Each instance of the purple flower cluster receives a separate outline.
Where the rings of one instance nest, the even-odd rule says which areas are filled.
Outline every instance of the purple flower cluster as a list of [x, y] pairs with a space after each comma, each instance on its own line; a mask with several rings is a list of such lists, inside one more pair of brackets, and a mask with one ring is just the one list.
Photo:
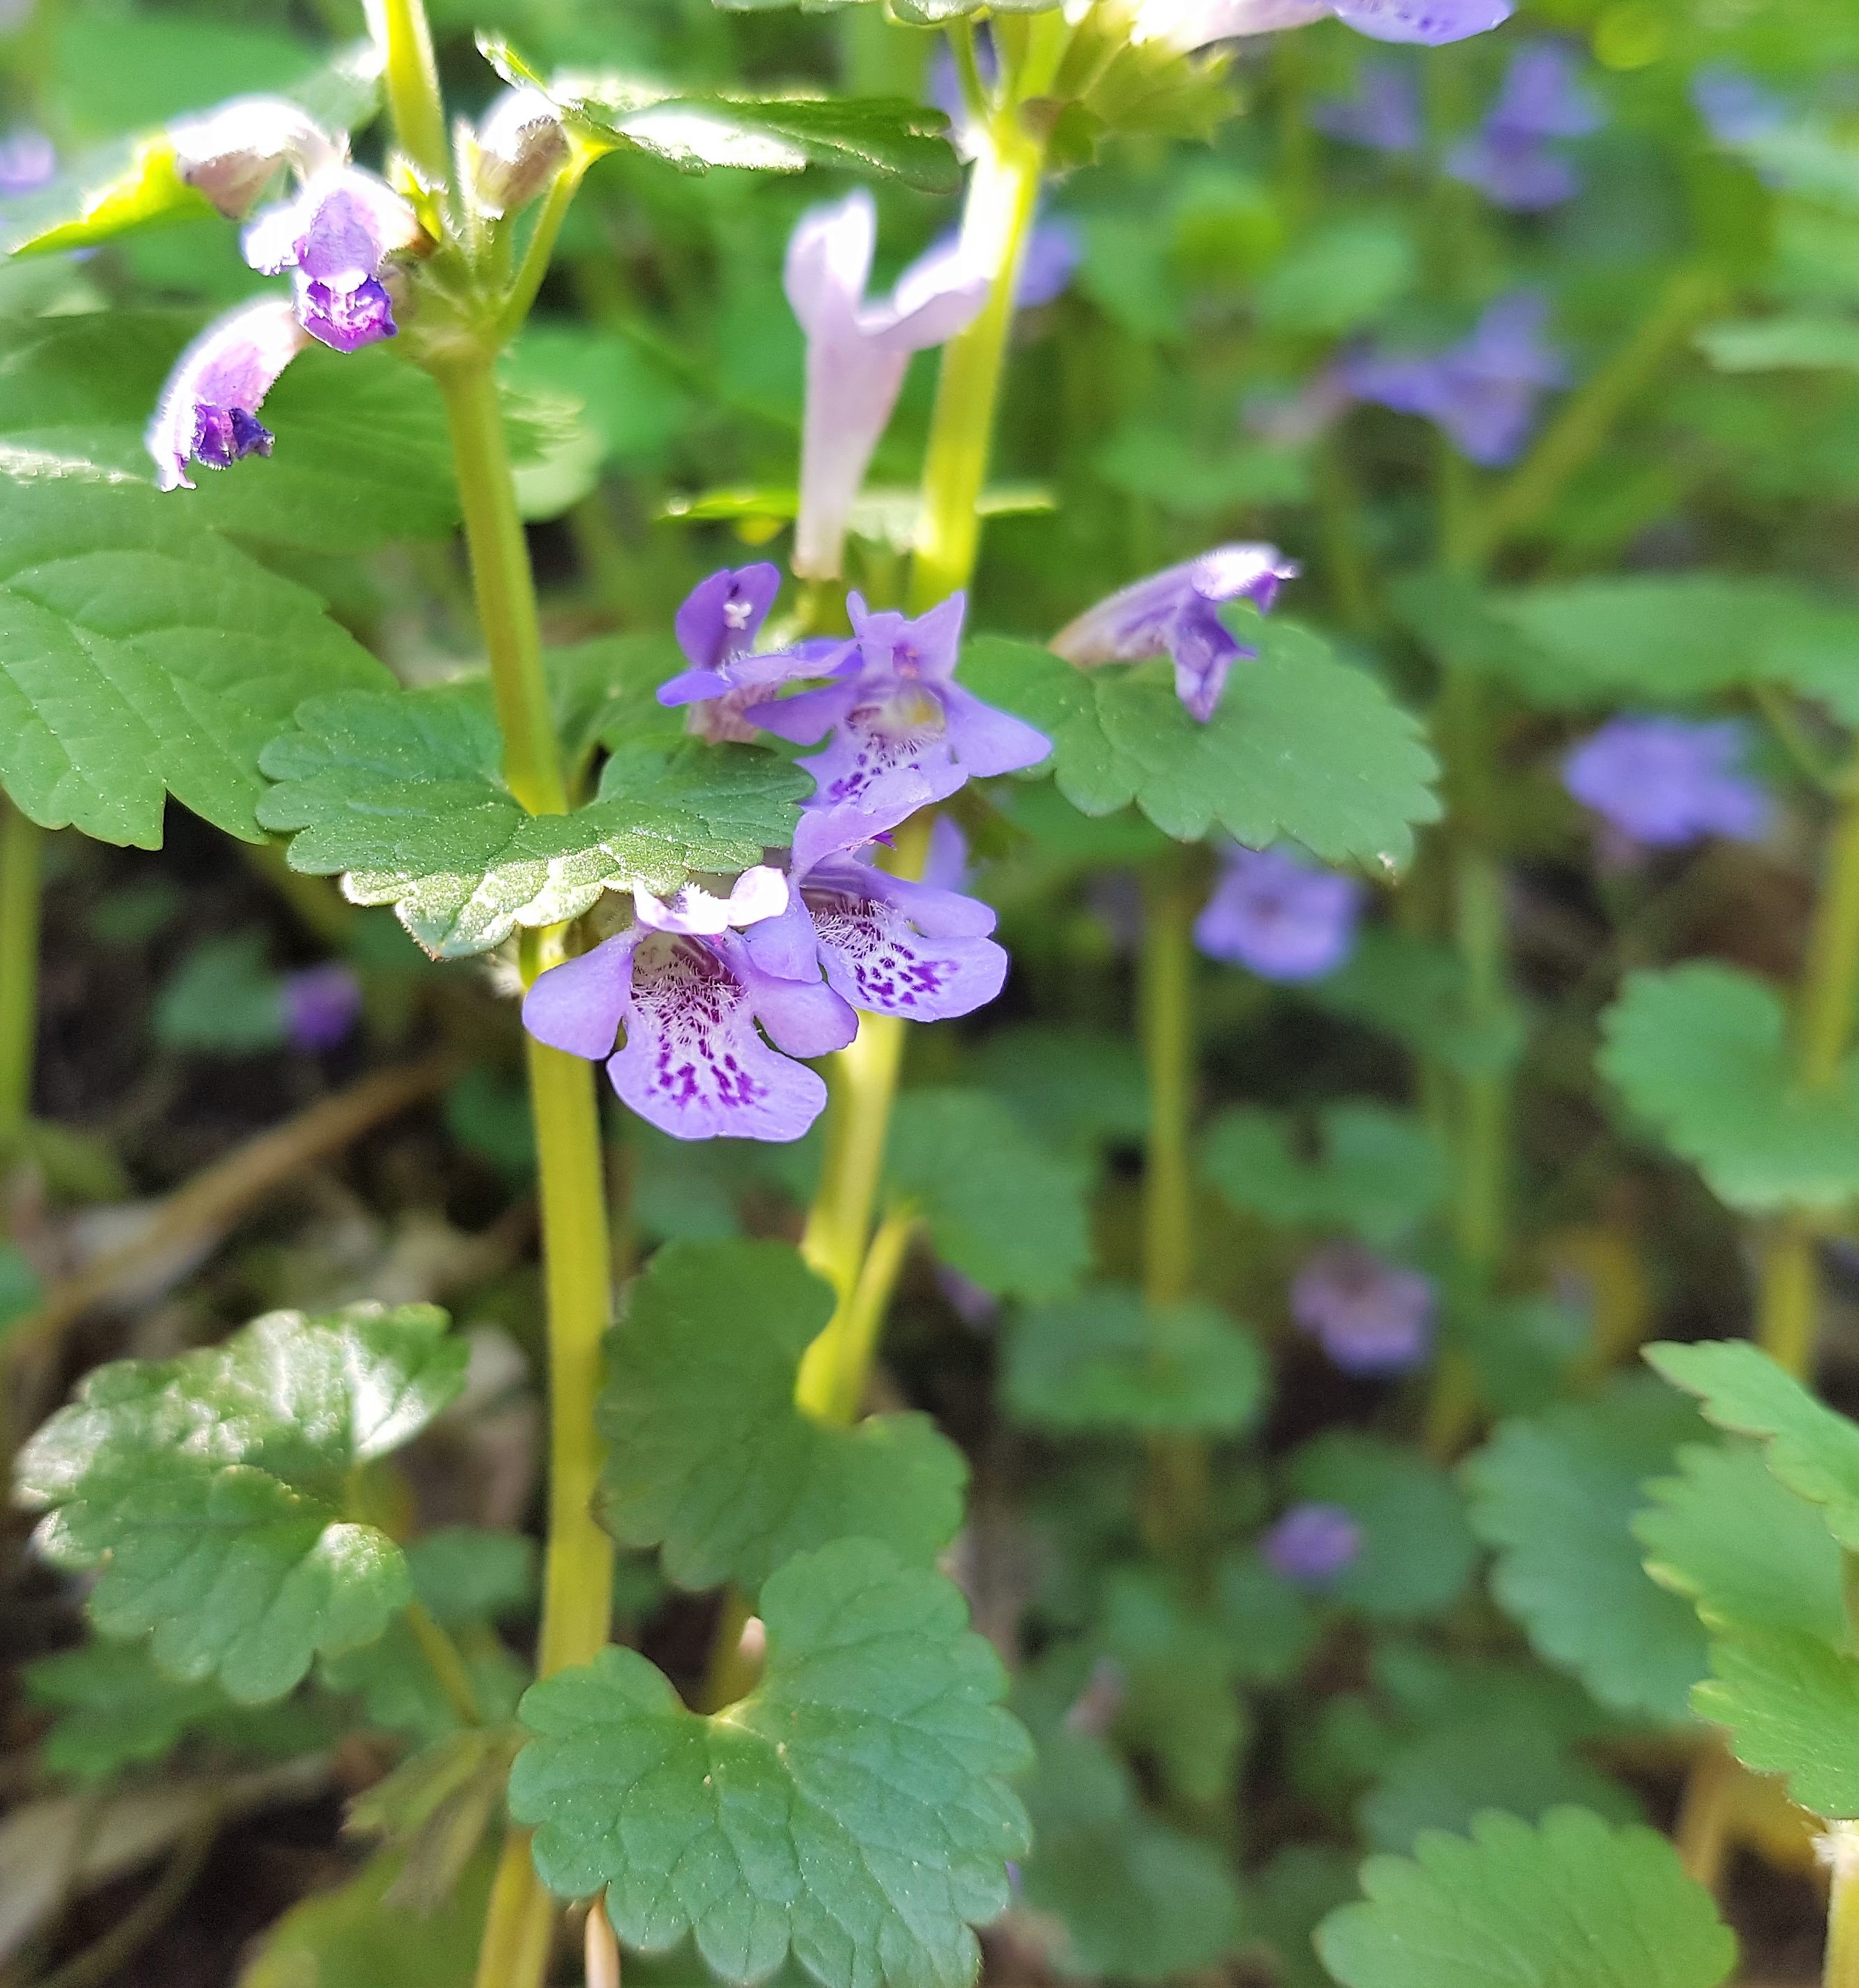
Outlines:
[[1325, 1246], [1307, 1259], [1295, 1275], [1290, 1290], [1290, 1312], [1298, 1327], [1316, 1339], [1331, 1361], [1345, 1373], [1363, 1378], [1386, 1377], [1407, 1371], [1424, 1361], [1431, 1349], [1437, 1297], [1433, 1282], [1418, 1271], [1389, 1262], [1359, 1243], [1344, 1241]]
[[1363, 36], [1386, 42], [1441, 46], [1495, 29], [1511, 15], [1512, 0], [1143, 0], [1137, 10], [1133, 39], [1161, 41], [1183, 53], [1214, 42], [1301, 27], [1332, 16]]
[[1281, 850], [1257, 850], [1231, 846], [1223, 853], [1221, 875], [1194, 928], [1195, 944], [1204, 954], [1221, 962], [1242, 966], [1268, 981], [1295, 983], [1320, 979], [1343, 965], [1352, 952], [1365, 893], [1357, 880], [1322, 868]]
[[1665, 715], [1622, 715], [1610, 720], [1570, 751], [1563, 764], [1563, 782], [1572, 797], [1599, 815], [1612, 833], [1637, 848], [1680, 849], [1712, 836], [1744, 841], [1758, 840], [1766, 830], [1773, 810], [1768, 791], [1742, 769], [1749, 740], [1744, 728], [1735, 721], [1701, 722]]
[[1514, 54], [1498, 98], [1475, 135], [1454, 150], [1446, 167], [1451, 176], [1476, 188], [1495, 205], [1518, 213], [1539, 211], [1566, 201], [1579, 191], [1582, 181], [1573, 164], [1551, 141], [1583, 137], [1597, 128], [1600, 117], [1593, 100], [1576, 79], [1573, 59], [1566, 47], [1553, 41], [1526, 43]]
[[[953, 824], [935, 824], [930, 868], [922, 881], [889, 874], [869, 861], [869, 846], [975, 776], [1004, 773], [1037, 763], [1051, 749], [1043, 734], [974, 698], [953, 680], [965, 603], [959, 593], [915, 620], [848, 597], [852, 636], [759, 654], [754, 644], [779, 585], [776, 569], [764, 564], [712, 575], [686, 599], [676, 627], [689, 668], [660, 688], [662, 702], [689, 708], [695, 729], [708, 737], [753, 738], [758, 729], [825, 749], [801, 762], [816, 783], [784, 860], [747, 870], [724, 896], [693, 881], [667, 901], [635, 889], [633, 925], [612, 939], [538, 979], [524, 1003], [524, 1025], [540, 1040], [571, 1053], [606, 1060], [616, 1092], [645, 1119], [676, 1137], [793, 1140], [807, 1131], [825, 1103], [824, 1083], [791, 1058], [817, 1057], [852, 1041], [861, 1011], [927, 1021], [964, 1015], [994, 997], [1004, 979], [1007, 955], [992, 939], [994, 911], [959, 891], [965, 853]], [[776, 693], [799, 679], [824, 680], [790, 698]]]
[[280, 996], [286, 1036], [293, 1047], [312, 1054], [337, 1047], [350, 1034], [362, 1012], [363, 990], [354, 969], [340, 962], [330, 962], [286, 975], [281, 983]]
[[1367, 62], [1359, 70], [1355, 92], [1347, 98], [1320, 100], [1312, 106], [1309, 122], [1328, 136], [1346, 143], [1398, 156], [1417, 151], [1423, 137], [1420, 91], [1414, 73], [1391, 62]]

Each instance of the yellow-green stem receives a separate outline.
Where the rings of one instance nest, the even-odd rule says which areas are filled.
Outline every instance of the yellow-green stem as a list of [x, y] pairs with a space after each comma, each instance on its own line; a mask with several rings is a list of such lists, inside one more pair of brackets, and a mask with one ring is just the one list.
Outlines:
[[507, 1829], [493, 1884], [475, 1980], [475, 1988], [541, 1988], [547, 1979], [557, 1914], [554, 1902], [535, 1877], [529, 1831], [513, 1827]]
[[424, 1604], [416, 1600], [409, 1604], [405, 1612], [408, 1626], [452, 1707], [466, 1726], [478, 1726], [483, 1721], [469, 1675], [459, 1651], [448, 1631]]
[[831, 1332], [831, 1361], [822, 1361], [816, 1370], [822, 1377], [811, 1388], [802, 1384], [801, 1405], [825, 1421], [844, 1425], [855, 1421], [862, 1408], [890, 1294], [907, 1254], [917, 1221], [916, 1209], [907, 1205], [885, 1215], [872, 1236], [849, 1300], [838, 1309]]
[[1194, 1077], [1192, 927], [1197, 908], [1184, 864], [1171, 857], [1145, 879], [1143, 938], [1138, 962], [1138, 1006], [1149, 1094], [1149, 1127], [1143, 1179], [1143, 1280], [1146, 1298], [1152, 1307], [1177, 1303], [1190, 1295], [1194, 1280], [1192, 1183], [1190, 1141]]
[[0, 1164], [9, 1161], [18, 1150], [29, 1116], [36, 1039], [43, 830], [9, 800], [0, 796]]
[[1844, 1821], [1830, 1824], [1823, 1845], [1830, 1866], [1831, 1882], [1823, 1980], [1823, 1988], [1859, 1988], [1859, 1824]]
[[[1485, 1297], [1502, 1263], [1505, 1245], [1509, 1159], [1509, 1084], [1502, 1072], [1480, 1070], [1465, 1079], [1461, 1094], [1456, 1212], [1457, 1242], [1474, 1296]], [[1508, 958], [1501, 871], [1488, 850], [1468, 843], [1458, 850], [1454, 880], [1456, 935], [1466, 978], [1468, 1020], [1475, 1033], [1488, 1040], [1502, 1020]]]
[[442, 185], [450, 178], [451, 157], [430, 31], [422, 0], [370, 0], [369, 12], [374, 37], [383, 53], [385, 90], [398, 146], [432, 183]]

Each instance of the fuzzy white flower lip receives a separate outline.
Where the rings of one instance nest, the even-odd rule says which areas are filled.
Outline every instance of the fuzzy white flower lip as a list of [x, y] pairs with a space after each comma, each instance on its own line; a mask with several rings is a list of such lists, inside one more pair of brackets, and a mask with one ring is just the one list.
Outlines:
[[157, 486], [163, 490], [195, 487], [186, 471], [190, 460], [218, 469], [250, 454], [269, 454], [273, 437], [256, 419], [257, 411], [278, 376], [310, 341], [290, 298], [273, 296], [247, 304], [215, 321], [184, 351], [169, 377], [146, 435], [146, 445], [156, 464]]
[[283, 98], [255, 95], [232, 100], [205, 113], [176, 122], [168, 130], [179, 178], [201, 193], [228, 218], [244, 220], [279, 169], [287, 164], [304, 181], [337, 169], [347, 158], [346, 140], [327, 132], [299, 106]]

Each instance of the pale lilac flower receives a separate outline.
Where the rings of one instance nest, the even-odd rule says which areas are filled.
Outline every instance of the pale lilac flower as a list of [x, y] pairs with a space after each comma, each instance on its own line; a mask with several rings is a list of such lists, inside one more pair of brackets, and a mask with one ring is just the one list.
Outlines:
[[1308, 1259], [1294, 1277], [1289, 1293], [1292, 1317], [1301, 1329], [1316, 1338], [1332, 1363], [1346, 1374], [1366, 1377], [1397, 1374], [1416, 1367], [1427, 1357], [1431, 1344], [1437, 1293], [1431, 1280], [1417, 1270], [1389, 1262], [1357, 1242], [1345, 1242], [1327, 1246]]
[[1265, 1533], [1260, 1544], [1263, 1558], [1282, 1578], [1300, 1587], [1316, 1591], [1327, 1587], [1350, 1567], [1359, 1555], [1364, 1540], [1360, 1523], [1346, 1508], [1329, 1503], [1305, 1502], [1291, 1507]]
[[1299, 569], [1268, 545], [1229, 544], [1138, 581], [1105, 599], [1059, 631], [1049, 644], [1056, 653], [1082, 668], [1110, 662], [1140, 661], [1165, 653], [1173, 661], [1177, 694], [1193, 718], [1204, 723], [1211, 718], [1219, 701], [1234, 661], [1255, 658], [1258, 651], [1239, 641], [1216, 612], [1219, 604], [1242, 597], [1268, 612], [1282, 582], [1295, 576]]
[[1691, 100], [1716, 142], [1727, 147], [1742, 147], [1766, 135], [1786, 123], [1790, 112], [1786, 100], [1742, 71], [1724, 64], [1703, 66], [1693, 75], [1690, 86]]
[[1360, 66], [1353, 94], [1347, 98], [1320, 100], [1312, 106], [1309, 121], [1332, 138], [1385, 153], [1400, 154], [1417, 151], [1422, 140], [1421, 110], [1417, 81], [1412, 72], [1391, 62], [1370, 61]]
[[1451, 175], [1478, 188], [1495, 205], [1517, 212], [1537, 211], [1565, 201], [1579, 191], [1581, 179], [1570, 161], [1549, 148], [1549, 140], [1584, 136], [1597, 127], [1600, 117], [1592, 98], [1576, 82], [1573, 58], [1559, 43], [1544, 42], [1525, 45], [1514, 55], [1498, 100], [1475, 135], [1454, 150], [1446, 167]]
[[1223, 853], [1223, 874], [1194, 925], [1194, 941], [1200, 952], [1218, 962], [1243, 966], [1268, 981], [1295, 983], [1320, 979], [1343, 965], [1353, 949], [1365, 891], [1359, 881], [1277, 850], [1259, 851], [1233, 846]]
[[798, 510], [792, 569], [799, 577], [837, 578], [849, 518], [874, 450], [892, 414], [912, 353], [941, 343], [969, 325], [985, 302], [989, 280], [961, 259], [933, 257], [905, 272], [889, 300], [874, 304], [864, 300], [875, 245], [875, 209], [869, 193], [860, 188], [836, 205], [814, 209], [802, 218], [789, 242], [784, 279], [787, 299], [807, 336], [806, 394]]
[[422, 233], [411, 207], [382, 180], [346, 164], [316, 174], [291, 201], [262, 213], [245, 231], [242, 248], [249, 265], [266, 274], [293, 272], [300, 323], [318, 340], [343, 353], [396, 334], [390, 293], [379, 279], [389, 255], [413, 246]]
[[971, 877], [967, 839], [957, 823], [946, 813], [938, 813], [933, 820], [921, 879], [924, 885], [951, 892], [963, 891]]
[[244, 220], [279, 169], [289, 165], [301, 181], [313, 178], [340, 168], [346, 157], [345, 142], [327, 132], [300, 106], [283, 98], [255, 96], [234, 100], [206, 113], [174, 123], [168, 130], [178, 177], [201, 193], [227, 218]]
[[353, 969], [340, 962], [331, 962], [284, 976], [280, 991], [286, 1037], [297, 1050], [314, 1053], [337, 1047], [350, 1035], [362, 1010], [362, 988]]
[[195, 488], [186, 471], [190, 460], [211, 468], [222, 468], [250, 454], [270, 455], [274, 438], [256, 417], [271, 386], [290, 360], [310, 341], [289, 299], [273, 296], [242, 306], [212, 324], [185, 349], [171, 374], [146, 436], [146, 445], [156, 465], [159, 489]]
[[[1064, 215], [1037, 219], [1026, 240], [1015, 284], [1014, 302], [1016, 309], [1034, 309], [1055, 301], [1068, 286], [1082, 256], [1082, 241], [1075, 222]], [[938, 278], [954, 281], [967, 267], [962, 262], [959, 233], [953, 229], [938, 238], [911, 268], [918, 281]]]
[[1343, 361], [1342, 376], [1356, 397], [1430, 419], [1443, 430], [1462, 455], [1481, 466], [1497, 468], [1515, 460], [1529, 438], [1542, 394], [1566, 383], [1566, 363], [1542, 336], [1548, 304], [1536, 293], [1519, 291], [1492, 304], [1465, 340], [1434, 354], [1403, 355], [1356, 354]]
[[58, 158], [55, 145], [44, 133], [30, 126], [19, 126], [0, 139], [0, 198], [12, 198], [34, 191], [48, 184], [57, 175]]
[[1134, 42], [1161, 41], [1181, 53], [1218, 41], [1300, 27], [1332, 15], [1356, 32], [1380, 41], [1441, 46], [1492, 30], [1510, 17], [1513, 0], [1139, 0], [1131, 38]]
[[474, 203], [483, 213], [495, 219], [516, 212], [536, 198], [571, 157], [571, 144], [558, 108], [542, 91], [529, 85], [506, 89], [495, 99], [479, 120], [470, 144], [470, 189]]
[[1766, 832], [1772, 812], [1766, 789], [1742, 770], [1749, 739], [1743, 727], [1733, 721], [1699, 722], [1664, 715], [1622, 715], [1612, 718], [1570, 752], [1563, 764], [1563, 784], [1573, 798], [1596, 812], [1617, 833], [1643, 847], [1678, 849], [1713, 835], [1742, 841], [1757, 840]]
[[761, 864], [741, 872], [727, 896], [717, 896], [696, 881], [686, 881], [667, 901], [635, 884], [632, 893], [636, 916], [643, 922], [661, 931], [709, 937], [778, 918], [790, 908], [791, 893], [787, 880], [779, 869]]
[[842, 638], [813, 638], [771, 654], [755, 653], [756, 640], [780, 588], [780, 573], [772, 563], [758, 563], [737, 570], [721, 570], [697, 584], [678, 610], [674, 631], [690, 668], [659, 686], [657, 702], [667, 707], [689, 706], [688, 729], [712, 742], [753, 742], [758, 729], [744, 714], [797, 678], [828, 675], [851, 656], [854, 644]]

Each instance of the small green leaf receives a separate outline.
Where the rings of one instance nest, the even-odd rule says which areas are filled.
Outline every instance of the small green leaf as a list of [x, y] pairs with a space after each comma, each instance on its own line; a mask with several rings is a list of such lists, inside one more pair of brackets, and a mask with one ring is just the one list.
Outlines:
[[1691, 1686], [1705, 1673], [1704, 1638], [1691, 1606], [1647, 1577], [1630, 1526], [1644, 1501], [1644, 1480], [1668, 1472], [1678, 1446], [1698, 1433], [1694, 1415], [1634, 1376], [1616, 1381], [1593, 1400], [1563, 1404], [1535, 1418], [1508, 1420], [1464, 1468], [1474, 1530], [1498, 1555], [1491, 1583], [1498, 1602], [1519, 1622], [1544, 1660], [1576, 1672], [1602, 1704], [1672, 1723], [1686, 1717]]
[[1014, 1326], [1007, 1350], [1005, 1398], [1015, 1418], [1030, 1425], [1069, 1433], [1100, 1431], [1233, 1434], [1251, 1425], [1262, 1406], [1266, 1378], [1264, 1359], [1254, 1339], [1213, 1306], [1195, 1300], [1150, 1310], [1133, 1290], [1098, 1284], [1073, 1297], [1029, 1310]]
[[961, 679], [975, 694], [1028, 720], [1052, 739], [1058, 789], [1085, 814], [1107, 815], [1133, 801], [1157, 827], [1179, 840], [1200, 840], [1217, 825], [1241, 843], [1257, 847], [1289, 837], [1327, 862], [1360, 861], [1393, 871], [1411, 854], [1413, 825], [1437, 818], [1439, 806], [1431, 786], [1437, 769], [1417, 724], [1364, 672], [1334, 661], [1320, 639], [1289, 622], [1252, 620], [1241, 637], [1261, 649], [1258, 661], [1236, 664], [1214, 718], [1198, 725], [1174, 695], [1171, 670], [1161, 662], [1080, 671], [1034, 644], [984, 636], [967, 645]]
[[1698, 1715], [1727, 1727], [1736, 1757], [1755, 1772], [1786, 1775], [1793, 1800], [1828, 1821], [1859, 1817], [1859, 1660], [1808, 1633], [1739, 1626], [1723, 1630], [1710, 1645], [1712, 1678], [1699, 1684], [1692, 1696]]
[[1418, 1840], [1414, 1859], [1371, 1858], [1360, 1875], [1366, 1902], [1342, 1907], [1324, 1921], [1316, 1935], [1319, 1956], [1343, 1988], [1491, 1988], [1499, 1981], [1524, 1988], [1718, 1988], [1736, 1963], [1736, 1940], [1719, 1920], [1709, 1892], [1687, 1876], [1671, 1843], [1646, 1827], [1610, 1828], [1599, 1816], [1573, 1807], [1552, 1810], [1536, 1828], [1504, 1814], [1487, 1813], [1472, 1823], [1470, 1840], [1430, 1832]]
[[1859, 1552], [1859, 1425], [1823, 1405], [1775, 1361], [1749, 1342], [1725, 1341], [1685, 1344], [1661, 1343], [1645, 1349], [1648, 1362], [1671, 1384], [1699, 1398], [1705, 1418], [1721, 1428], [1763, 1441], [1767, 1467], [1786, 1489], [1822, 1509], [1827, 1526], [1847, 1552]]
[[[1139, 1047], [1129, 1035], [1098, 1030], [1033, 1023], [990, 1031], [975, 1045], [973, 1066], [977, 1079], [990, 1094], [1004, 1100], [1038, 1134], [1068, 1149], [1093, 1151], [1110, 1142], [1140, 1142], [1150, 1120], [1147, 1087]], [[1063, 809], [1072, 822], [1080, 818]]]
[[596, 801], [566, 816], [529, 816], [501, 782], [497, 726], [480, 687], [456, 689], [314, 699], [296, 712], [297, 729], [273, 741], [261, 762], [276, 784], [260, 802], [259, 820], [274, 831], [292, 832], [291, 867], [314, 874], [344, 874], [345, 894], [360, 904], [393, 904], [403, 925], [434, 957], [460, 957], [492, 949], [516, 929], [577, 918], [610, 888], [675, 891], [692, 871], [738, 871], [789, 839], [808, 776], [758, 748], [686, 746], [668, 756], [645, 746], [609, 759]]
[[1442, 1612], [1457, 1600], [1471, 1578], [1477, 1551], [1459, 1492], [1449, 1476], [1424, 1459], [1378, 1438], [1337, 1431], [1315, 1439], [1297, 1452], [1287, 1468], [1287, 1484], [1295, 1498], [1342, 1506], [1356, 1520], [1363, 1535], [1356, 1557], [1324, 1591], [1332, 1601], [1386, 1621], [1415, 1620]]
[[280, 979], [266, 964], [267, 941], [262, 934], [239, 934], [204, 941], [190, 951], [160, 991], [152, 1016], [155, 1040], [170, 1049], [238, 1054], [277, 1047], [286, 1040], [286, 1027]]
[[1416, 245], [1406, 229], [1387, 217], [1353, 216], [1334, 221], [1300, 235], [1288, 255], [1272, 268], [1257, 287], [1256, 305], [1259, 321], [1269, 331], [1335, 336], [1351, 332], [1376, 320], [1392, 303], [1413, 289], [1420, 271]]
[[622, 1941], [649, 1952], [664, 1951], [692, 1929], [705, 1962], [726, 1981], [747, 1983], [774, 1971], [788, 1952], [829, 1988], [967, 1988], [978, 1973], [979, 1949], [970, 1926], [993, 1919], [1008, 1902], [1005, 1860], [1025, 1853], [1027, 1818], [1004, 1780], [1029, 1763], [1026, 1735], [1000, 1706], [1007, 1679], [991, 1648], [966, 1626], [966, 1607], [953, 1584], [930, 1570], [905, 1568], [874, 1541], [845, 1540], [787, 1562], [762, 1590], [768, 1658], [762, 1681], [749, 1697], [710, 1719], [685, 1710], [665, 1678], [636, 1652], [615, 1648], [531, 1688], [521, 1712], [534, 1738], [518, 1757], [510, 1785], [512, 1814], [536, 1830], [533, 1854], [546, 1884], [564, 1897], [604, 1891], [608, 1914]]
[[424, 1917], [452, 1894], [503, 1804], [510, 1768], [522, 1738], [517, 1728], [472, 1726], [449, 1733], [403, 1761], [394, 1770], [350, 1803], [344, 1824], [350, 1832], [379, 1838], [386, 1853], [401, 1859], [401, 1868], [383, 1900]]
[[154, 1631], [153, 1656], [162, 1671], [184, 1682], [217, 1677], [232, 1699], [252, 1704], [283, 1696], [305, 1674], [315, 1653], [337, 1652], [374, 1641], [410, 1594], [405, 1555], [385, 1533], [344, 1517], [344, 1480], [355, 1466], [396, 1449], [418, 1433], [462, 1388], [466, 1348], [433, 1307], [355, 1307], [317, 1319], [276, 1312], [246, 1326], [223, 1345], [159, 1362], [118, 1361], [97, 1369], [21, 1452], [17, 1479], [23, 1501], [49, 1511], [35, 1535], [40, 1551], [62, 1568], [100, 1570], [87, 1606], [99, 1632], [120, 1639]]
[[1719, 1199], [1746, 1212], [1768, 1213], [1788, 1208], [1837, 1209], [1859, 1193], [1859, 1059], [1848, 1060], [1834, 1085], [1823, 1090], [1807, 1090], [1796, 1082], [1785, 1011], [1777, 992], [1748, 973], [1702, 961], [1662, 972], [1634, 973], [1603, 1022], [1606, 1040], [1599, 1065], [1637, 1117], [1655, 1128], [1675, 1153], [1697, 1167]]
[[138, 145], [126, 170], [106, 183], [84, 193], [77, 217], [41, 228], [10, 245], [14, 254], [52, 253], [91, 247], [133, 228], [161, 222], [212, 217], [216, 211], [205, 197], [179, 176], [174, 145], [162, 134]]
[[1244, 1902], [1246, 1930], [1268, 1951], [1278, 1988], [1333, 1988], [1332, 1979], [1318, 1962], [1311, 1941], [1315, 1929], [1332, 1909], [1356, 1896], [1356, 1857], [1327, 1844], [1295, 1843], [1281, 1851], [1252, 1878]]
[[1285, 1116], [1251, 1107], [1233, 1107], [1216, 1119], [1207, 1135], [1204, 1163], [1208, 1178], [1232, 1205], [1282, 1226], [1345, 1229], [1373, 1244], [1398, 1241], [1442, 1205], [1449, 1184], [1446, 1159], [1430, 1131], [1414, 1115], [1363, 1100], [1325, 1106], [1317, 1115], [1322, 1136], [1308, 1156], [1295, 1149], [1295, 1123]]
[[795, 1380], [802, 1354], [833, 1314], [832, 1291], [784, 1242], [721, 1241], [665, 1244], [628, 1290], [624, 1316], [608, 1338], [608, 1375], [596, 1413], [607, 1445], [603, 1519], [616, 1538], [628, 1547], [659, 1546], [665, 1572], [682, 1586], [698, 1590], [731, 1581], [753, 1592], [791, 1556], [854, 1533], [882, 1540], [907, 1561], [929, 1564], [960, 1526], [966, 1466], [960, 1455], [923, 1415], [881, 1414], [845, 1428], [817, 1422], [794, 1405]]

